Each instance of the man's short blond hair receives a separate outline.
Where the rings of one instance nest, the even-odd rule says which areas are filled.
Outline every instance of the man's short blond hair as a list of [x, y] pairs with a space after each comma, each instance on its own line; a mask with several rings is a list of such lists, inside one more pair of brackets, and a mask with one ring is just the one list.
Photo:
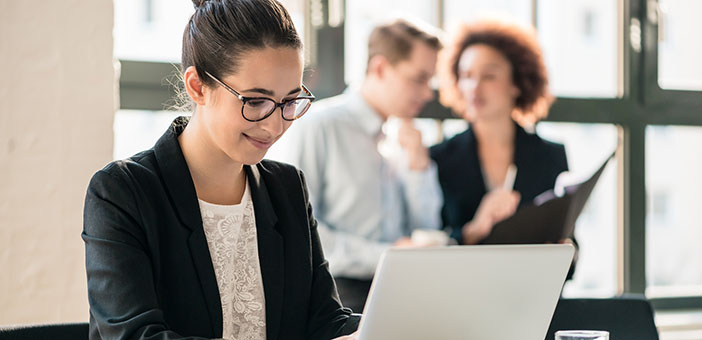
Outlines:
[[371, 33], [369, 38], [368, 49], [368, 63], [374, 57], [380, 55], [384, 56], [390, 63], [394, 65], [403, 60], [409, 59], [415, 42], [420, 42], [424, 43], [431, 48], [437, 51], [443, 47], [437, 34], [430, 33], [428, 29], [423, 29], [407, 20], [403, 19], [396, 19], [394, 21], [375, 27]]

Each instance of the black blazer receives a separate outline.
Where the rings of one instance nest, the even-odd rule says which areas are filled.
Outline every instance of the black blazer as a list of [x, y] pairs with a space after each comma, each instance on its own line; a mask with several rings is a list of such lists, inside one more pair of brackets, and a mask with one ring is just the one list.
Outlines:
[[[90, 312], [90, 339], [189, 339], [218, 338], [222, 336], [222, 312], [217, 283], [204, 232], [195, 188], [177, 138], [187, 123], [187, 118], [177, 118], [152, 149], [140, 153], [126, 160], [112, 162], [94, 175], [89, 185], [85, 202], [83, 239], [86, 246], [86, 263]], [[344, 328], [351, 310], [341, 307], [334, 283], [320, 245], [316, 222], [312, 214], [302, 173], [290, 165], [265, 160], [254, 166], [244, 166], [254, 206], [258, 241], [258, 247], [265, 297], [267, 339], [327, 339], [353, 331]]]
[[[444, 195], [444, 205], [442, 211], [442, 218], [444, 227], [451, 228], [451, 236], [461, 243], [462, 239], [461, 229], [464, 224], [472, 220], [483, 197], [487, 193], [478, 155], [476, 138], [471, 128], [464, 132], [430, 148], [430, 155], [437, 165], [440, 184]], [[553, 189], [557, 176], [568, 168], [564, 146], [544, 140], [535, 134], [528, 133], [517, 124], [515, 135], [514, 163], [518, 169], [515, 181], [514, 188], [521, 196], [520, 206], [530, 202], [537, 196], [547, 190]]]

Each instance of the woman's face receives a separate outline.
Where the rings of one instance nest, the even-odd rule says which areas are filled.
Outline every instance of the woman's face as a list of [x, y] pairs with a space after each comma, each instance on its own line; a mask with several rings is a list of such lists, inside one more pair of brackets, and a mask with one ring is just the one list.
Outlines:
[[[292, 122], [283, 120], [280, 107], [276, 108], [275, 112], [263, 120], [256, 122], [247, 121], [242, 115], [242, 101], [222, 86], [216, 85], [208, 89], [211, 96], [206, 96], [206, 104], [202, 109], [204, 125], [213, 144], [235, 162], [249, 165], [258, 163], [264, 156], [267, 151], [283, 134], [290, 126]], [[303, 62], [300, 50], [286, 47], [276, 48], [268, 47], [250, 51], [242, 56], [236, 73], [223, 76], [220, 80], [245, 97], [265, 97], [273, 99], [277, 103], [297, 97], [301, 92]]]
[[458, 87], [466, 106], [465, 119], [472, 122], [484, 120], [502, 119], [506, 116], [510, 117], [515, 105], [515, 101], [520, 92], [512, 80], [512, 67], [509, 61], [496, 49], [484, 44], [474, 44], [464, 50], [459, 59], [458, 68]]

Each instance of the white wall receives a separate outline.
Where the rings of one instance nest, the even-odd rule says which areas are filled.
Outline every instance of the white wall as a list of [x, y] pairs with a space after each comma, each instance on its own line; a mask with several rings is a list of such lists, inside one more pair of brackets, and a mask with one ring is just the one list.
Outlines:
[[91, 174], [111, 160], [113, 137], [113, 120], [115, 108], [112, 51], [113, 4], [111, 0], [48, 0], [36, 1], [0, 0], [0, 163], [0, 325], [35, 323], [88, 321], [88, 314], [83, 245], [81, 238], [83, 198]]

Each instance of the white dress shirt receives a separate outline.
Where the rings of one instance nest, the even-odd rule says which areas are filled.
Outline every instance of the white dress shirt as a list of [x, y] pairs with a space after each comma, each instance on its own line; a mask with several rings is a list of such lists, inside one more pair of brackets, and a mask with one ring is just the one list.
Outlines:
[[[406, 152], [390, 141], [385, 141], [382, 131], [383, 121], [380, 115], [370, 107], [357, 90], [348, 89], [342, 95], [316, 102], [304, 117], [294, 122], [284, 137], [278, 142], [285, 151], [280, 153], [278, 159], [289, 162], [299, 167], [305, 174], [315, 217], [319, 224], [319, 231], [325, 254], [330, 264], [330, 270], [334, 276], [369, 280], [373, 275], [381, 254], [402, 236], [409, 236], [414, 228], [438, 229], [440, 225], [440, 211], [442, 203], [442, 196], [437, 174], [436, 165], [432, 162], [428, 169], [422, 172], [409, 170]], [[381, 142], [383, 152], [378, 150]]]

